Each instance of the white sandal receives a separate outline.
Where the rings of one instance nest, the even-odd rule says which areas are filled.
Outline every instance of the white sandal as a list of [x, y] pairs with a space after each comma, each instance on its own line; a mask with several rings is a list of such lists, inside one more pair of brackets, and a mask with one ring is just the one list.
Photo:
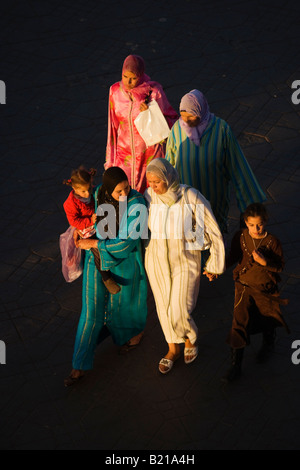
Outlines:
[[[191, 348], [185, 348], [184, 351], [184, 360], [186, 364], [192, 363], [197, 357], [198, 355], [198, 346], [195, 346]], [[191, 359], [187, 359], [188, 356], [191, 356]]]
[[[160, 362], [159, 363], [159, 370], [162, 374], [166, 374], [171, 371], [172, 368], [174, 364], [174, 361], [171, 360], [166, 358], [162, 358]], [[160, 365], [161, 365], [168, 368], [167, 369], [163, 371], [162, 369], [161, 371]]]

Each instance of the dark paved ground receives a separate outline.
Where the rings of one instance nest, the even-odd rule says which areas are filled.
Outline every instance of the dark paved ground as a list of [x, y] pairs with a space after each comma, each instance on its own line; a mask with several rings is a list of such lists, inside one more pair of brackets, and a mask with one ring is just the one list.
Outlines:
[[[300, 443], [299, 366], [292, 363], [292, 342], [300, 339], [299, 304], [300, 252], [299, 207], [300, 105], [293, 104], [291, 84], [300, 78], [300, 7], [297, 1], [161, 1], [123, 2], [119, 0], [51, 1], [11, 1], [0, 5], [1, 80], [6, 83], [7, 103], [1, 106], [1, 199], [2, 203], [0, 339], [6, 343], [6, 364], [0, 365], [1, 448], [8, 450], [55, 450], [104, 449], [108, 455], [117, 450], [175, 450], [182, 451], [211, 450], [297, 450]], [[246, 352], [243, 379], [225, 388], [219, 380], [229, 360], [225, 338], [231, 322], [233, 287], [231, 272], [227, 272], [213, 285], [203, 279], [194, 317], [199, 327], [200, 354], [196, 362], [187, 367], [181, 359], [168, 377], [159, 374], [157, 364], [166, 349], [150, 291], [148, 321], [144, 339], [139, 349], [124, 357], [117, 354], [117, 349], [109, 338], [98, 347], [94, 369], [79, 385], [70, 390], [63, 388], [63, 379], [70, 370], [75, 333], [81, 307], [81, 279], [67, 285], [62, 276], [58, 237], [68, 226], [61, 206], [69, 191], [60, 183], [81, 163], [103, 169], [107, 123], [108, 86], [119, 79], [123, 60], [131, 52], [145, 57], [148, 75], [163, 84], [170, 102], [177, 110], [182, 95], [194, 88], [202, 90], [207, 97], [212, 111], [229, 122], [267, 195], [271, 229], [282, 241], [287, 261], [280, 288], [291, 303], [283, 310], [293, 333], [278, 332], [275, 354], [267, 364], [257, 366], [254, 361], [260, 340], [256, 336]], [[230, 222], [231, 234], [238, 227], [238, 213], [233, 200]]]

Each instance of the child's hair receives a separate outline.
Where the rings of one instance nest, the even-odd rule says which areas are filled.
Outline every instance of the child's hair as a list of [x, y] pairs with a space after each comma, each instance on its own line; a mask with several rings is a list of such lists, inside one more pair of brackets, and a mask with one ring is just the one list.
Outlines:
[[268, 218], [268, 215], [266, 209], [264, 205], [260, 203], [253, 203], [248, 206], [244, 212], [243, 215], [244, 222], [245, 220], [246, 222], [249, 217], [262, 217], [260, 218], [264, 221], [262, 222], [267, 222]]
[[92, 168], [89, 171], [84, 168], [86, 167], [81, 166], [77, 169], [73, 170], [71, 174], [71, 178], [67, 180], [64, 180], [63, 183], [64, 184], [71, 186], [82, 185], [87, 185], [91, 183], [94, 176], [96, 175], [97, 171], [96, 169]]

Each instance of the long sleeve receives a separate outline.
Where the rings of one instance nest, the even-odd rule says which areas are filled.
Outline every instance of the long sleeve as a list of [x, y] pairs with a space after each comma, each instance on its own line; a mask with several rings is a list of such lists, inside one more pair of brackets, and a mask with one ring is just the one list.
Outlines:
[[63, 205], [66, 215], [66, 216], [70, 225], [77, 228], [77, 229], [82, 230], [89, 227], [93, 224], [91, 220], [94, 210], [93, 204], [88, 205], [80, 203], [81, 202], [76, 203], [73, 197], [71, 192], [69, 196]]
[[270, 250], [263, 251], [263, 255], [265, 256], [267, 263], [266, 269], [271, 272], [278, 273], [282, 271], [284, 267], [284, 260], [282, 247], [281, 243], [276, 237], [272, 236], [272, 243], [270, 249]]
[[176, 146], [175, 148], [176, 141], [174, 135], [174, 129], [171, 129], [171, 131], [168, 137], [166, 147], [166, 154], [165, 158], [170, 162], [173, 167], [176, 167], [176, 155], [177, 157], [176, 150]]
[[224, 245], [223, 238], [218, 225], [211, 209], [209, 202], [207, 200], [207, 204], [204, 205], [204, 231], [206, 235], [209, 239], [211, 243], [210, 248], [210, 255], [205, 267], [206, 271], [213, 274], [222, 274], [225, 270], [225, 249]]
[[[189, 203], [196, 208], [195, 215], [196, 213], [196, 222], [197, 226], [203, 227], [203, 240], [206, 247], [209, 247], [210, 251], [210, 255], [205, 267], [206, 271], [213, 274], [222, 274], [225, 270], [225, 250], [223, 238], [217, 222], [213, 213], [209, 202], [200, 192], [193, 188], [187, 190], [187, 198]], [[201, 210], [196, 210], [198, 205]]]
[[226, 147], [225, 170], [227, 174], [227, 178], [231, 180], [235, 193], [239, 209], [242, 213], [249, 204], [256, 202], [262, 202], [266, 200], [266, 196], [262, 190], [250, 166], [241, 149], [237, 140], [233, 134], [229, 126], [227, 126], [226, 133], [226, 139], [225, 143]]
[[173, 125], [177, 120], [178, 119], [178, 115], [171, 105], [170, 104], [162, 87], [160, 84], [156, 83], [156, 85], [154, 89], [152, 98], [154, 98], [157, 102], [164, 116], [165, 117], [170, 128], [171, 129]]
[[119, 124], [117, 119], [115, 115], [115, 108], [113, 96], [112, 86], [109, 91], [108, 114], [108, 130], [107, 137], [106, 156], [105, 169], [110, 168], [108, 167], [114, 166], [115, 162], [116, 153], [117, 139], [117, 133]]

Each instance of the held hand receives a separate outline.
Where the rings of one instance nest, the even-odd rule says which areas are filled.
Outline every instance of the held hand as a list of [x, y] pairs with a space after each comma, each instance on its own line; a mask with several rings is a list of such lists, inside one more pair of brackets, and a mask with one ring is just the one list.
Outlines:
[[148, 105], [144, 102], [142, 102], [140, 106], [140, 111], [144, 111], [148, 109]]
[[263, 266], [266, 266], [267, 264], [267, 262], [263, 254], [256, 250], [255, 249], [252, 253], [252, 254], [254, 261]]
[[95, 223], [97, 219], [97, 214], [95, 214], [97, 213], [93, 214], [91, 218], [92, 224], [96, 224]]
[[207, 276], [210, 282], [213, 281], [218, 278], [218, 274], [216, 274], [208, 273], [207, 271], [203, 271], [203, 274]]
[[97, 248], [98, 241], [95, 239], [80, 239], [77, 243], [77, 245], [76, 245], [78, 248], [87, 250], [93, 248]]

